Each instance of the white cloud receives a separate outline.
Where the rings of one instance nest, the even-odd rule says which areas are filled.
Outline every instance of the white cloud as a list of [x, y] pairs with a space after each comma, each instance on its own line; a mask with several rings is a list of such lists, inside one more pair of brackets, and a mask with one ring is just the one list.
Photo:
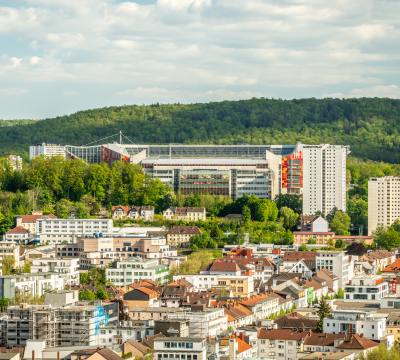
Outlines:
[[396, 98], [396, 99], [400, 98], [400, 90], [399, 86], [395, 85], [380, 85], [376, 86], [356, 89], [351, 90], [351, 92], [346, 94], [341, 93], [337, 93], [327, 94], [322, 95], [322, 98], [350, 98], [371, 97], [392, 98]]
[[0, 96], [17, 96], [29, 93], [29, 90], [24, 88], [0, 88]]

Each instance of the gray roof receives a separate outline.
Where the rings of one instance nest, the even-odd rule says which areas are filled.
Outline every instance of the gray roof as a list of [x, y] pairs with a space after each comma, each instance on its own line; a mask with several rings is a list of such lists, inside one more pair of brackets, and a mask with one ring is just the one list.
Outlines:
[[16, 356], [19, 358], [20, 356], [21, 355], [17, 352], [12, 352], [14, 353], [9, 352], [7, 353], [0, 353], [0, 359], [3, 359], [7, 360], [11, 359]]
[[158, 337], [160, 338], [155, 338], [154, 341], [188, 341], [197, 342], [201, 342], [205, 340], [205, 338], [184, 337], [175, 337], [171, 338], [167, 337]]

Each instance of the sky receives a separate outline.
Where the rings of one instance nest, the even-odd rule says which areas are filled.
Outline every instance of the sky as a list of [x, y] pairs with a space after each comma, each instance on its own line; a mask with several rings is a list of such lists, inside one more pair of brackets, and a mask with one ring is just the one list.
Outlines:
[[0, 119], [39, 119], [70, 114], [80, 110], [127, 104], [189, 103], [245, 99], [256, 97], [291, 99], [296, 98], [400, 97], [400, 1], [369, 0], [159, 0], [0, 0]]

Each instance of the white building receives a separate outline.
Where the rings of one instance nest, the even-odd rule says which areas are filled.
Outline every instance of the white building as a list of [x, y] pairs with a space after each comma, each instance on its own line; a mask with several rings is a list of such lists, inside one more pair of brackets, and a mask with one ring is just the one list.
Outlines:
[[39, 144], [35, 146], [30, 146], [29, 152], [30, 158], [30, 159], [43, 155], [50, 157], [58, 155], [62, 155], [64, 158], [66, 153], [65, 151], [65, 147], [63, 146], [58, 145], [54, 144], [47, 144], [43, 142], [42, 144]]
[[386, 335], [386, 317], [376, 317], [374, 312], [351, 310], [339, 310], [331, 311], [332, 316], [324, 318], [323, 323], [323, 333], [337, 334], [341, 333], [348, 334], [361, 334], [365, 337], [372, 340], [377, 340], [384, 339]]
[[136, 257], [131, 257], [123, 260], [117, 260], [112, 263], [112, 267], [106, 269], [106, 278], [111, 281], [117, 286], [123, 286], [145, 279], [150, 279], [162, 285], [168, 283], [169, 272], [170, 270], [169, 265], [158, 265], [159, 259], [144, 259]]
[[210, 289], [213, 287], [218, 285], [218, 275], [213, 275], [193, 274], [183, 274], [179, 275], [174, 275], [173, 278], [174, 283], [176, 280], [183, 279], [187, 280], [189, 282], [194, 285], [195, 291], [201, 291], [205, 289]]
[[190, 309], [175, 312], [168, 315], [168, 319], [182, 319], [190, 321], [190, 325], [189, 332], [191, 337], [201, 337], [204, 339], [207, 335], [213, 336], [220, 335], [222, 331], [227, 330], [228, 325], [228, 321], [227, 317], [224, 312], [224, 308], [206, 308], [205, 305], [198, 305], [199, 310], [194, 310], [194, 306]]
[[112, 233], [113, 227], [113, 220], [109, 219], [75, 219], [73, 216], [66, 219], [56, 219], [48, 217], [43, 217], [36, 220], [36, 232], [34, 237], [42, 243], [48, 243], [46, 242], [57, 244], [67, 241], [69, 243], [75, 243], [77, 238], [86, 235], [90, 235], [104, 233]]
[[33, 238], [33, 234], [27, 229], [24, 228], [20, 226], [15, 227], [15, 228], [8, 230], [4, 236], [4, 241], [8, 242], [12, 242], [18, 244], [27, 244], [30, 239]]
[[400, 195], [400, 178], [398, 177], [387, 176], [380, 178], [370, 178], [368, 182], [368, 235], [371, 235], [376, 229], [379, 224], [386, 226], [392, 225], [395, 220], [400, 218], [400, 205], [399, 201]]
[[9, 162], [15, 172], [17, 170], [22, 170], [22, 159], [20, 156], [14, 155], [7, 155], [6, 158], [8, 162]]
[[60, 274], [53, 272], [45, 272], [43, 273], [28, 273], [0, 276], [0, 297], [14, 298], [16, 294], [27, 295], [33, 295], [42, 296], [46, 291], [59, 290], [64, 290], [64, 281]]
[[101, 346], [111, 346], [124, 343], [128, 340], [133, 340], [138, 342], [146, 337], [154, 335], [154, 321], [150, 320], [151, 321], [145, 321], [145, 323], [153, 323], [152, 325], [133, 325], [132, 321], [127, 321], [123, 322], [123, 323], [105, 326], [100, 326], [99, 330], [97, 334], [97, 344]]
[[312, 275], [313, 271], [306, 265], [305, 261], [301, 260], [300, 260], [292, 264], [290, 264], [286, 265], [284, 261], [283, 264], [285, 267], [285, 272], [294, 273], [302, 273], [306, 278], [310, 278]]
[[167, 359], [184, 360], [206, 360], [207, 356], [206, 351], [206, 341], [204, 337], [202, 338], [193, 337], [183, 338], [175, 337], [177, 338], [167, 337], [160, 337], [155, 339], [154, 340], [154, 360], [163, 360]]
[[343, 252], [324, 250], [318, 250], [316, 260], [316, 271], [319, 271], [323, 269], [327, 269], [334, 274], [339, 278], [338, 284], [339, 288], [343, 289], [354, 276], [354, 262], [353, 258], [347, 255]]
[[79, 259], [77, 258], [66, 259], [56, 258], [40, 258], [32, 260], [31, 273], [41, 273], [52, 272], [59, 273], [64, 282], [64, 286], [79, 285], [79, 270], [78, 272], [79, 264]]
[[378, 275], [362, 275], [360, 276], [356, 276], [349, 280], [349, 284], [345, 288], [345, 299], [350, 300], [380, 300], [388, 295], [388, 283], [382, 279], [382, 276]]
[[327, 215], [335, 207], [340, 210], [346, 211], [346, 157], [350, 152], [348, 146], [323, 144], [321, 145], [303, 145], [303, 214], [308, 215], [312, 215], [319, 211]]

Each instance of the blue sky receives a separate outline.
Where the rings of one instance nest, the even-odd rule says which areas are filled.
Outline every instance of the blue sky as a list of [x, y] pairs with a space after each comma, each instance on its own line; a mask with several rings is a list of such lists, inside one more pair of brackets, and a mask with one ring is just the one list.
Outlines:
[[282, 98], [329, 97], [356, 97], [371, 96], [400, 98], [400, 5], [400, 1], [368, 0], [176, 0], [1, 0], [0, 8], [0, 119], [40, 118], [53, 117], [91, 108], [125, 104], [186, 103], [244, 99], [254, 97]]

